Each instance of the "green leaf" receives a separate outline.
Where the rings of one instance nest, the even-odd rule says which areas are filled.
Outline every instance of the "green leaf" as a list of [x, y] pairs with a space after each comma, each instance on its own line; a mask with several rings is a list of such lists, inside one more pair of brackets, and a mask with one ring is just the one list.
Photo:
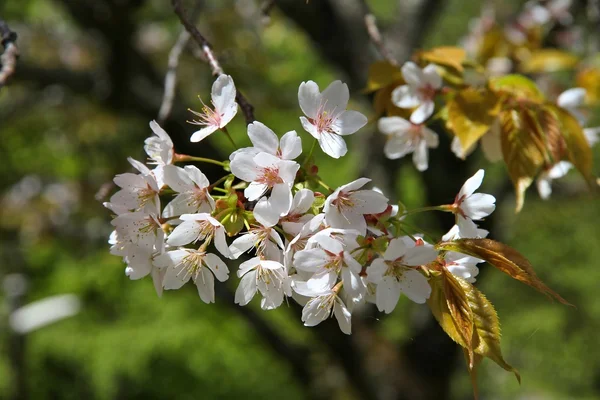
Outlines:
[[515, 74], [511, 74], [500, 77], [491, 78], [489, 83], [492, 90], [499, 94], [507, 94], [518, 100], [524, 100], [529, 102], [540, 103], [544, 102], [544, 96], [535, 83], [529, 79], [521, 75]]
[[440, 47], [437, 47], [430, 50], [420, 52], [416, 54], [417, 59], [436, 64], [445, 67], [449, 67], [460, 73], [463, 73], [463, 63], [466, 59], [466, 52], [463, 48], [448, 46], [444, 46]]
[[439, 250], [445, 250], [458, 252], [482, 259], [513, 278], [522, 282], [530, 286], [551, 298], [553, 298], [566, 305], [572, 305], [552, 290], [541, 281], [533, 269], [529, 261], [516, 250], [502, 243], [489, 239], [460, 239], [458, 240], [440, 243], [435, 247]]

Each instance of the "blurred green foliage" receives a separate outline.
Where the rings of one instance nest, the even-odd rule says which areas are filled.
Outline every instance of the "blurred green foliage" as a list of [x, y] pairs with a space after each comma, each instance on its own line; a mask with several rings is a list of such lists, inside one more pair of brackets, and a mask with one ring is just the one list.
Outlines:
[[[56, 85], [40, 90], [24, 82], [0, 89], [0, 155], [0, 188], [4, 194], [1, 215], [3, 272], [26, 272], [30, 286], [27, 302], [62, 293], [75, 293], [84, 301], [80, 315], [30, 334], [26, 342], [27, 383], [32, 399], [162, 399], [166, 398], [249, 399], [278, 398], [297, 399], [309, 397], [305, 384], [295, 379], [291, 366], [272, 352], [242, 316], [228, 304], [204, 305], [191, 286], [157, 299], [150, 281], [132, 282], [125, 277], [121, 260], [108, 254], [109, 214], [94, 196], [117, 173], [127, 170], [126, 156], [141, 157], [142, 140], [150, 133], [146, 120], [125, 110], [106, 109], [92, 96], [73, 94]], [[520, 370], [524, 384], [519, 388], [512, 375], [485, 361], [479, 384], [486, 398], [600, 399], [600, 353], [596, 345], [600, 322], [598, 220], [600, 208], [597, 198], [557, 196], [547, 203], [530, 198], [520, 216], [513, 216], [510, 201], [500, 209], [503, 233], [511, 245], [529, 257], [542, 279], [578, 307], [574, 310], [551, 302], [532, 290], [493, 271], [482, 271], [481, 288], [495, 305], [503, 325], [503, 349], [507, 360]], [[233, 4], [214, 0], [207, 5], [211, 10], [201, 16], [200, 23], [208, 27], [227, 69], [256, 108], [258, 118], [280, 134], [292, 129], [301, 132], [296, 95], [300, 81], [312, 79], [324, 87], [338, 75], [325, 65], [304, 34], [275, 12], [269, 25], [257, 27], [230, 10]], [[83, 70], [91, 68], [103, 52], [95, 48], [93, 35], [83, 35], [56, 1], [45, 0], [9, 0], [0, 7], [4, 17], [21, 36], [22, 61], [50, 68], [64, 64]], [[158, 69], [164, 72], [168, 52], [180, 29], [166, 2], [151, 1], [139, 11], [141, 48], [146, 46]], [[453, 44], [466, 31], [468, 19], [479, 13], [480, 1], [452, 0], [426, 41], [431, 44]], [[207, 100], [211, 82], [209, 67], [186, 53], [178, 71], [185, 106], [199, 108], [196, 94]], [[291, 307], [268, 312], [257, 311], [290, 343], [318, 346]], [[391, 341], [411, 340], [408, 320], [428, 310], [403, 301], [392, 316], [377, 322], [379, 331]], [[356, 176], [359, 157], [356, 138], [352, 138], [354, 151], [337, 163], [319, 156], [320, 173], [332, 187], [344, 183]], [[398, 197], [411, 207], [423, 203], [420, 176], [407, 165], [400, 170]], [[349, 398], [327, 356], [310, 360], [316, 375], [341, 398]], [[12, 376], [7, 357], [6, 328], [0, 335], [0, 398], [11, 390]], [[468, 398], [470, 391], [467, 372], [460, 366], [453, 389], [456, 398]], [[390, 0], [371, 1], [383, 23], [393, 11]], [[248, 145], [241, 116], [230, 129], [239, 144]], [[216, 136], [210, 138], [225, 157], [229, 149], [227, 139]], [[494, 183], [505, 173], [496, 166], [486, 165]], [[368, 113], [367, 103], [352, 105]], [[236, 278], [227, 283], [234, 290]], [[186, 134], [194, 128], [185, 125]]]

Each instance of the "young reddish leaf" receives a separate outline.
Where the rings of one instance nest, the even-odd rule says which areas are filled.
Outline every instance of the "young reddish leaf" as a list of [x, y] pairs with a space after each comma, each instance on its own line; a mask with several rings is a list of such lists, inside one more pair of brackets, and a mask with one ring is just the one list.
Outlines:
[[466, 295], [461, 285], [453, 275], [447, 270], [442, 270], [443, 282], [443, 289], [445, 296], [447, 305], [454, 324], [464, 343], [469, 357], [469, 368], [472, 368], [474, 363], [474, 347], [473, 343], [474, 327], [473, 315]]
[[535, 272], [527, 259], [514, 249], [502, 243], [494, 241], [490, 239], [460, 239], [455, 241], [443, 242], [435, 246], [439, 250], [448, 250], [458, 252], [482, 259], [513, 278], [522, 282], [545, 294], [549, 297], [553, 298], [566, 305], [572, 305], [552, 290], [541, 281]]
[[535, 83], [529, 79], [521, 75], [513, 74], [503, 76], [490, 79], [490, 88], [498, 94], [507, 94], [516, 99], [541, 104], [544, 100], [544, 96]]
[[478, 89], [470, 87], [460, 91], [447, 102], [448, 117], [446, 127], [454, 133], [459, 139], [463, 149], [468, 149], [474, 145], [490, 128], [497, 116], [499, 111], [499, 98], [495, 93], [487, 89]]
[[503, 156], [508, 169], [509, 175], [515, 187], [517, 201], [516, 212], [521, 211], [524, 201], [525, 191], [530, 185], [540, 169], [546, 162], [548, 158], [544, 135], [537, 118], [536, 111], [524, 108], [504, 110], [500, 113], [501, 129], [501, 144]]
[[539, 49], [531, 53], [530, 57], [522, 63], [521, 62], [520, 69], [525, 73], [530, 73], [553, 72], [572, 69], [579, 63], [579, 57], [571, 53], [555, 49]]
[[462, 74], [464, 68], [462, 64], [466, 59], [466, 52], [463, 48], [448, 46], [442, 46], [430, 50], [417, 53], [416, 58], [423, 61], [436, 64], [445, 67], [449, 67]]

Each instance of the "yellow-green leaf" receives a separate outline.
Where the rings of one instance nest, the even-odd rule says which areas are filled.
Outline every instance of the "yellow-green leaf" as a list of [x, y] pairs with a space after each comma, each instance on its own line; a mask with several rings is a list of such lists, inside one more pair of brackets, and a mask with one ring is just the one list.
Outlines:
[[521, 64], [521, 70], [525, 73], [553, 72], [558, 71], [572, 69], [579, 63], [579, 57], [571, 53], [555, 49], [541, 49], [532, 52], [529, 58]]
[[593, 164], [593, 154], [590, 146], [584, 134], [582, 127], [574, 116], [566, 110], [554, 105], [553, 110], [560, 124], [559, 131], [566, 145], [566, 153], [567, 158], [578, 170], [584, 177], [591, 187], [595, 187], [595, 179], [592, 172]]
[[499, 98], [495, 93], [487, 89], [479, 89], [470, 87], [460, 91], [454, 96], [447, 101], [447, 121], [446, 126], [450, 130], [459, 138], [461, 145], [465, 152], [475, 144], [490, 128], [497, 116], [499, 111]]
[[518, 100], [524, 100], [529, 102], [540, 103], [544, 102], [544, 96], [535, 83], [524, 76], [516, 74], [512, 74], [490, 79], [490, 88], [499, 94], [508, 94]]
[[595, 103], [600, 102], [600, 68], [596, 67], [590, 67], [584, 69], [577, 74], [576, 81], [576, 86], [586, 89], [586, 100], [590, 103]]
[[463, 67], [462, 63], [466, 60], [466, 52], [463, 48], [448, 46], [443, 46], [420, 52], [416, 55], [418, 59], [446, 67], [452, 68], [461, 73], [463, 72]]
[[[469, 283], [459, 278], [456, 280], [462, 287], [472, 312], [475, 328], [475, 332], [473, 344], [475, 353], [479, 355], [487, 357], [504, 369], [515, 374], [516, 379], [521, 382], [520, 375], [517, 370], [506, 362], [503, 358], [500, 345], [501, 332], [499, 319], [493, 306], [479, 290]], [[471, 375], [475, 374], [475, 370], [480, 358], [475, 357], [473, 367], [469, 369]]]
[[474, 328], [473, 315], [469, 305], [467, 297], [458, 280], [447, 270], [442, 270], [443, 282], [443, 288], [448, 308], [454, 324], [464, 343], [469, 356], [469, 367], [473, 367], [474, 359], [473, 342]]
[[572, 305], [564, 299], [541, 281], [533, 269], [529, 261], [516, 250], [502, 243], [494, 241], [490, 239], [460, 239], [455, 241], [443, 242], [435, 246], [439, 250], [445, 250], [454, 251], [482, 259], [513, 278], [522, 282], [530, 286], [549, 297], [553, 298], [566, 305]]
[[520, 211], [523, 205], [525, 192], [532, 182], [538, 171], [545, 163], [548, 157], [544, 136], [537, 119], [536, 111], [523, 107], [518, 109], [505, 110], [500, 113], [501, 129], [501, 144], [503, 156], [508, 169], [509, 175], [515, 187], [517, 201], [516, 212]]
[[369, 93], [386, 87], [397, 81], [404, 82], [403, 79], [402, 74], [398, 66], [394, 65], [387, 61], [377, 61], [369, 66], [368, 77], [366, 88], [364, 90], [365, 93]]
[[468, 347], [463, 337], [455, 323], [447, 304], [444, 286], [445, 276], [441, 273], [432, 274], [432, 275], [429, 281], [432, 291], [430, 296], [427, 302], [434, 316], [442, 328], [451, 339], [464, 348]]

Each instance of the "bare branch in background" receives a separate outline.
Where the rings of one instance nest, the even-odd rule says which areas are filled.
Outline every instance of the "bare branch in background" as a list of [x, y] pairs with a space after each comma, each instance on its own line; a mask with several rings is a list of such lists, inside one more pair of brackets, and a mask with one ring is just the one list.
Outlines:
[[19, 55], [18, 49], [16, 45], [17, 34], [9, 29], [8, 25], [2, 20], [0, 20], [0, 35], [1, 43], [4, 49], [3, 53], [0, 57], [0, 88], [2, 88], [10, 77], [15, 71], [17, 59]]
[[[176, 14], [185, 28], [201, 48], [212, 71], [213, 76], [218, 76], [225, 73], [221, 66], [213, 51], [212, 45], [208, 41], [188, 18], [180, 0], [172, 0], [171, 3]], [[236, 100], [243, 112], [246, 120], [246, 123], [249, 124], [255, 121], [254, 114], [254, 108], [245, 97], [238, 88], [236, 96]]]
[[368, 5], [367, 0], [361, 0], [364, 12], [364, 20], [366, 28], [372, 43], [375, 46], [382, 57], [389, 62], [394, 65], [398, 65], [397, 61], [389, 50], [385, 45], [382, 35], [378, 27], [376, 18]]
[[168, 64], [168, 69], [165, 78], [165, 86], [163, 98], [158, 114], [158, 122], [162, 124], [168, 117], [171, 111], [175, 94], [177, 75], [177, 70], [179, 62], [179, 59], [190, 38], [190, 34], [184, 29], [180, 34], [175, 44], [169, 53]]

